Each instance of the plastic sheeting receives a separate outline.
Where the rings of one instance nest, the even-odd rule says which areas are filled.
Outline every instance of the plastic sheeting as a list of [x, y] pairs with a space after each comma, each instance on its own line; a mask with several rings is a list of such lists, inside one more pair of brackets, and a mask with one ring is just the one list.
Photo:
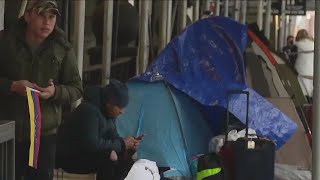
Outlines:
[[[249, 91], [250, 96], [249, 101], [249, 127], [255, 130], [258, 134], [266, 136], [274, 140], [277, 148], [280, 148], [291, 136], [295, 131], [298, 126], [287, 116], [265, 99], [258, 94], [253, 90], [249, 88], [246, 88], [245, 91]], [[230, 99], [230, 111], [243, 122], [245, 121], [246, 113], [246, 95], [232, 95]]]
[[146, 134], [140, 144], [138, 151], [138, 159], [146, 159], [157, 162], [157, 165], [163, 167], [170, 167], [174, 169], [166, 173], [166, 176], [180, 176], [191, 177], [189, 166], [192, 156], [199, 154], [203, 154], [208, 152], [208, 143], [213, 136], [211, 128], [201, 112], [201, 104], [169, 85], [165, 85], [163, 82], [153, 83], [148, 83], [140, 81], [130, 81], [128, 84], [130, 101], [123, 115], [118, 118], [117, 123], [117, 127], [119, 134], [123, 137], [133, 135], [137, 136], [142, 134]]
[[[167, 46], [148, 68], [146, 72], [138, 77], [141, 80], [152, 82], [160, 80], [164, 80], [204, 105], [207, 110], [207, 114], [211, 114], [209, 118], [214, 129], [219, 128], [221, 112], [216, 113], [215, 106], [226, 108], [226, 90], [242, 90], [246, 89], [250, 92], [249, 115], [250, 127], [258, 132], [258, 134], [266, 136], [274, 140], [278, 149], [289, 139], [298, 126], [284, 114], [251, 89], [246, 86], [245, 72], [243, 56], [243, 52], [246, 46], [247, 31], [247, 27], [228, 18], [219, 16], [200, 20], [191, 25], [178, 36], [170, 42]], [[245, 111], [246, 103], [241, 95], [232, 96], [230, 111], [243, 122], [245, 121]]]
[[146, 72], [139, 77], [142, 80], [151, 81], [164, 79], [175, 87], [181, 90], [205, 105], [215, 105], [225, 94], [226, 89], [245, 89], [245, 72], [242, 53], [246, 46], [246, 27], [232, 20], [221, 17], [212, 17], [214, 18], [203, 19], [194, 23], [190, 26], [178, 36], [172, 40], [155, 60], [155, 62], [148, 68]]
[[282, 164], [276, 164], [275, 167], [275, 180], [310, 180], [312, 179], [311, 174], [312, 174], [310, 170], [304, 170], [303, 168], [299, 168], [299, 167]]

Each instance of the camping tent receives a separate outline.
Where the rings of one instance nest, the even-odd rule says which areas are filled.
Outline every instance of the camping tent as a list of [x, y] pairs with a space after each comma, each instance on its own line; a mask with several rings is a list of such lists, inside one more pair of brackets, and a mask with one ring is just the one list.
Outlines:
[[124, 136], [131, 135], [137, 136], [142, 134], [146, 134], [142, 142], [138, 151], [138, 157], [155, 161], [160, 166], [170, 167], [177, 170], [170, 171], [168, 176], [190, 176], [189, 163], [192, 156], [208, 152], [208, 143], [213, 134], [212, 130], [202, 114], [200, 104], [191, 98], [167, 84], [162, 82], [154, 83], [149, 83], [138, 81], [132, 81], [128, 83], [129, 89], [130, 101], [125, 113], [117, 121], [117, 125], [120, 135]]
[[[199, 153], [205, 153], [210, 135], [215, 134], [221, 120], [221, 112], [216, 110], [226, 108], [226, 90], [245, 90], [250, 92], [249, 111], [249, 126], [260, 135], [266, 136], [274, 140], [278, 149], [287, 142], [298, 126], [288, 117], [253, 90], [247, 87], [243, 54], [246, 47], [247, 28], [243, 25], [225, 17], [212, 17], [195, 22], [184, 30], [180, 35], [173, 39], [148, 68], [146, 72], [136, 78], [150, 83], [143, 84], [130, 82], [129, 89], [132, 101], [123, 116], [118, 122], [118, 128], [122, 135], [138, 135], [142, 133], [147, 133], [146, 138], [142, 143], [137, 158], [146, 158], [158, 162], [160, 166], [168, 166], [178, 170], [172, 171], [172, 175], [185, 176], [190, 176], [188, 164], [192, 155]], [[230, 110], [240, 121], [245, 122], [246, 98], [242, 95], [235, 95], [230, 98]], [[198, 102], [198, 106], [192, 105], [193, 101]], [[170, 86], [164, 86], [164, 81]], [[184, 94], [181, 99], [179, 94]], [[166, 87], [175, 87], [169, 89]]]

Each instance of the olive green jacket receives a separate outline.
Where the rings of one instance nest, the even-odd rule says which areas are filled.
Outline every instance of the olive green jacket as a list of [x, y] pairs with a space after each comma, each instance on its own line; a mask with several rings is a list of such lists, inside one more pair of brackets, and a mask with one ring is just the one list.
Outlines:
[[25, 80], [35, 83], [42, 87], [48, 87], [48, 79], [53, 79], [55, 86], [55, 95], [47, 100], [40, 100], [41, 111], [42, 115], [42, 123], [41, 134], [46, 135], [55, 134], [61, 122], [61, 106], [65, 104], [70, 104], [80, 98], [83, 92], [81, 79], [79, 75], [75, 54], [70, 44], [65, 38], [62, 30], [56, 28], [34, 53], [25, 41], [25, 34], [26, 24], [24, 20], [20, 19], [16, 25], [0, 32], [0, 120], [14, 120], [16, 123], [16, 136], [17, 140], [24, 140], [28, 139], [30, 130], [29, 115], [28, 106], [26, 97], [10, 92], [10, 88], [12, 81]]

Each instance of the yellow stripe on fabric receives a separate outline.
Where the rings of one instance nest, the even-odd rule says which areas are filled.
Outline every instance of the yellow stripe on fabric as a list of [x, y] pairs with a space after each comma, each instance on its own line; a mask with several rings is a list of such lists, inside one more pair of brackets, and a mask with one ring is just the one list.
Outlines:
[[30, 140], [29, 157], [29, 166], [33, 167], [34, 155], [34, 144], [35, 126], [35, 117], [34, 104], [31, 92], [32, 91], [28, 88], [26, 88], [27, 94], [28, 104], [29, 108], [30, 124]]
[[197, 173], [197, 180], [202, 180], [207, 177], [214, 175], [215, 175], [221, 172], [221, 168], [212, 168], [214, 169], [209, 169], [203, 170]]

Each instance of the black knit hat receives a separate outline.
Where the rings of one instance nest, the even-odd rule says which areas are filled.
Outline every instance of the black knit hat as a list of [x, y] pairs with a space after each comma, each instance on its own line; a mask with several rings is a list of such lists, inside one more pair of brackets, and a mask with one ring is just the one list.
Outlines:
[[125, 84], [117, 80], [112, 79], [112, 80], [109, 81], [109, 84], [102, 88], [102, 104], [111, 103], [112, 103], [120, 108], [123, 108], [127, 106], [129, 101], [128, 88]]

